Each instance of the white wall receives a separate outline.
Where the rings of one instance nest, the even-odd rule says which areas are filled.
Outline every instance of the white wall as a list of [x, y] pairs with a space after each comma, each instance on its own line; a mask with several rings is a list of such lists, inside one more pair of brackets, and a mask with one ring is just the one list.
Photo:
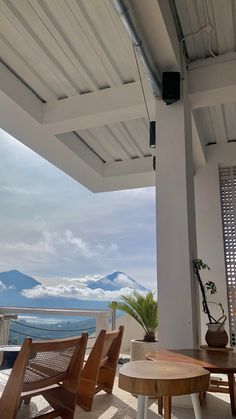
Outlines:
[[132, 317], [127, 314], [124, 314], [116, 320], [116, 329], [121, 325], [125, 326], [124, 327], [124, 333], [122, 341], [121, 350], [120, 349], [121, 354], [130, 354], [130, 341], [133, 339], [143, 339], [144, 335], [144, 332], [142, 328]]
[[[205, 281], [211, 280], [215, 282], [218, 290], [217, 294], [213, 297], [209, 296], [209, 300], [221, 302], [225, 310], [225, 314], [228, 315], [228, 306], [226, 280], [224, 253], [223, 234], [221, 210], [219, 179], [219, 165], [225, 166], [236, 165], [236, 144], [232, 143], [228, 144], [224, 144], [209, 146], [207, 150], [207, 165], [199, 169], [195, 175], [195, 191], [196, 213], [197, 238], [198, 252], [198, 257], [201, 258], [210, 266], [211, 270], [203, 273], [201, 278]], [[204, 337], [206, 329], [205, 323], [208, 321], [205, 314], [201, 312], [202, 338], [202, 342], [205, 342]], [[227, 330], [228, 328], [228, 320], [227, 322]]]

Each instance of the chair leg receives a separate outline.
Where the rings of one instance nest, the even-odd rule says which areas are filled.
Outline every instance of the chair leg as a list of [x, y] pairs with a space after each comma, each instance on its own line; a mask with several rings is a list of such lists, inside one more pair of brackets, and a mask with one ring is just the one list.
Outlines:
[[199, 394], [199, 401], [202, 408], [203, 404], [203, 403], [206, 397], [206, 391], [201, 391]]
[[231, 411], [233, 416], [236, 416], [236, 387], [235, 382], [234, 373], [228, 373], [229, 392], [230, 393]]
[[93, 398], [94, 397], [90, 397], [82, 396], [81, 398], [80, 396], [77, 402], [77, 405], [81, 407], [82, 409], [86, 411], [90, 411], [92, 410]]
[[25, 405], [29, 405], [31, 401], [31, 397], [29, 395], [27, 398], [26, 396], [23, 400]]
[[74, 414], [73, 414], [69, 412], [62, 412], [61, 415], [62, 419], [73, 419], [74, 418]]
[[78, 406], [87, 411], [91, 411], [93, 402], [93, 399], [96, 393], [96, 382], [82, 378], [80, 382], [79, 395], [76, 402]]
[[97, 382], [98, 388], [104, 390], [106, 393], [111, 394], [112, 394], [114, 384], [116, 369], [106, 368], [107, 367], [102, 367], [99, 372], [99, 374]]

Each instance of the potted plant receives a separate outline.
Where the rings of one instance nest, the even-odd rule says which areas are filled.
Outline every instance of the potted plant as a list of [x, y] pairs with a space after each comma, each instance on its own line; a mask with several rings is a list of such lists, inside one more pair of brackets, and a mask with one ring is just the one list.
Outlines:
[[[200, 275], [200, 271], [205, 269], [210, 270], [209, 266], [200, 259], [193, 259], [193, 268], [195, 275], [200, 287], [202, 298], [202, 302], [203, 312], [207, 315], [208, 321], [207, 325], [208, 329], [205, 336], [206, 341], [208, 346], [217, 347], [225, 347], [228, 342], [228, 336], [224, 326], [227, 317], [224, 312], [224, 310], [221, 303], [212, 302], [207, 300], [207, 293], [213, 295], [217, 293], [217, 289], [215, 284], [213, 281], [209, 281], [204, 284], [203, 283]], [[217, 319], [212, 315], [208, 304], [214, 304], [218, 306], [220, 310], [220, 317]]]
[[[154, 297], [154, 293], [150, 292], [144, 295], [136, 291], [134, 291], [132, 295], [122, 296], [120, 301], [116, 302], [116, 308], [128, 314], [133, 318], [140, 324], [144, 331], [144, 335], [143, 340], [131, 340], [131, 361], [145, 359], [145, 354], [150, 351], [153, 351], [157, 349], [157, 345], [156, 334], [158, 326], [158, 303]], [[112, 304], [110, 306], [112, 309]]]

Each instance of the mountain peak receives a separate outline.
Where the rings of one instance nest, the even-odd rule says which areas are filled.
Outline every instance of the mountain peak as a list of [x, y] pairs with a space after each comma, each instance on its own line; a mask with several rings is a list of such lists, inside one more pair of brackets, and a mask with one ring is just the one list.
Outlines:
[[0, 272], [0, 280], [2, 283], [8, 287], [13, 287], [18, 291], [22, 291], [23, 289], [27, 289], [35, 287], [35, 286], [40, 284], [40, 282], [36, 280], [32, 277], [25, 274], [15, 269], [8, 271], [4, 272]]
[[111, 280], [115, 280], [118, 275], [123, 275], [128, 276], [123, 272], [119, 271], [116, 271], [112, 272], [113, 273], [107, 275], [106, 278], [109, 278]]
[[96, 289], [98, 288], [102, 289], [106, 291], [116, 291], [121, 289], [122, 288], [131, 288], [135, 290], [142, 291], [149, 291], [133, 279], [123, 272], [119, 271], [116, 271], [106, 276], [105, 276], [97, 281], [88, 284], [88, 287], [92, 289]]

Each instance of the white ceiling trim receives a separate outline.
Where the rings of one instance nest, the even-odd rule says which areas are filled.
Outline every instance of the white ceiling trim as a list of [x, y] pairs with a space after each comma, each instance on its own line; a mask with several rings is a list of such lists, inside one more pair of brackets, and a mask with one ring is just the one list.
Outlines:
[[196, 122], [193, 112], [192, 114], [192, 137], [193, 153], [193, 157], [195, 169], [205, 164], [206, 162], [206, 149], [205, 145], [204, 140], [200, 134], [196, 124]]
[[32, 117], [39, 122], [43, 121], [42, 120], [43, 112], [43, 102], [39, 100], [33, 92], [21, 82], [21, 80], [16, 77], [4, 64], [0, 62], [0, 92], [4, 93], [7, 96], [17, 104], [23, 108]]
[[[115, 164], [109, 162], [104, 164], [103, 174], [104, 176], [105, 177], [122, 176], [134, 174], [151, 172], [153, 171], [153, 156], [149, 156], [151, 157], [145, 157], [117, 162], [115, 162]], [[154, 176], [153, 176], [153, 182], [154, 180]]]
[[[142, 94], [141, 87], [139, 82], [132, 83], [81, 95], [77, 95], [69, 98], [44, 104], [43, 109], [43, 125], [47, 132], [54, 134], [92, 128], [93, 127], [101, 126], [146, 116], [146, 111]], [[149, 90], [146, 89], [147, 101], [151, 117], [155, 116], [155, 101]]]
[[236, 59], [224, 62], [217, 62], [211, 65], [192, 69], [188, 71], [188, 75], [189, 95], [192, 108], [198, 108], [217, 105], [225, 103], [236, 102]]

